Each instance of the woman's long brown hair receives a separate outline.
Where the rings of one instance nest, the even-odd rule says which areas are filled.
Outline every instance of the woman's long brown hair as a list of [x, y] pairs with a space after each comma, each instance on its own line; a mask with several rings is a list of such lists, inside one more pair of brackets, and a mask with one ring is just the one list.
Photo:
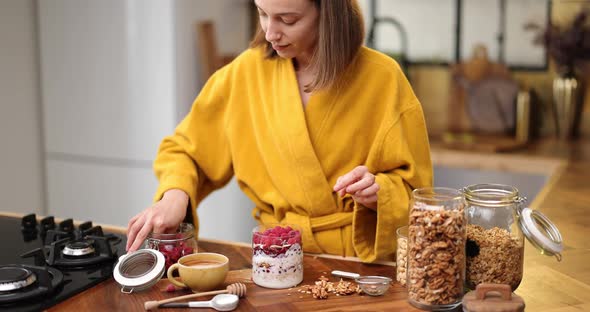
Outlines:
[[[364, 40], [364, 22], [360, 8], [356, 0], [309, 0], [314, 2], [319, 10], [318, 40], [310, 64], [311, 69], [315, 74], [315, 78], [310, 84], [305, 86], [306, 92], [328, 88], [335, 84], [344, 74], [347, 68], [353, 61]], [[264, 47], [267, 58], [279, 57], [265, 37], [265, 33], [259, 26], [250, 47]]]

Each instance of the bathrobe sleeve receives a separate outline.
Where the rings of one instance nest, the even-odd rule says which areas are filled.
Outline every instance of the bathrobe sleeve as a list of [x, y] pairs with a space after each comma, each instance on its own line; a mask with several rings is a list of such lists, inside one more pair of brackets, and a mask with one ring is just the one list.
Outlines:
[[174, 134], [165, 138], [160, 145], [158, 153], [154, 163], [154, 171], [159, 181], [159, 185], [153, 201], [159, 201], [168, 189], [181, 189], [189, 195], [190, 200], [189, 211], [192, 215], [195, 226], [199, 226], [196, 213], [193, 213], [201, 200], [214, 190], [223, 186], [230, 180], [233, 174], [231, 156], [224, 128], [227, 121], [227, 103], [226, 98], [229, 93], [230, 83], [228, 77], [231, 71], [231, 66], [227, 66], [215, 73], [207, 82], [192, 105], [191, 111], [176, 128]]

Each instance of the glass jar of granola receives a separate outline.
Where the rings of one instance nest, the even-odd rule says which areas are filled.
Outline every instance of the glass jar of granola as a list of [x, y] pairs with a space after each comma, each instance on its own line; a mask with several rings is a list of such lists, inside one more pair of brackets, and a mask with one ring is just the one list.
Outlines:
[[497, 184], [477, 184], [464, 187], [461, 191], [465, 197], [468, 222], [467, 229], [466, 262], [466, 286], [472, 290], [481, 283], [509, 284], [514, 292], [519, 285], [523, 276], [524, 250], [524, 237], [526, 236], [532, 244], [540, 249], [543, 254], [554, 255], [561, 260], [562, 240], [559, 231], [548, 218], [541, 213], [524, 207], [526, 198], [520, 196], [518, 189], [512, 186]]
[[423, 310], [450, 310], [456, 308], [462, 301], [465, 269], [465, 250], [466, 228], [465, 205], [463, 196], [458, 190], [438, 187], [416, 189], [412, 193], [408, 230], [407, 281], [408, 299], [411, 304]]

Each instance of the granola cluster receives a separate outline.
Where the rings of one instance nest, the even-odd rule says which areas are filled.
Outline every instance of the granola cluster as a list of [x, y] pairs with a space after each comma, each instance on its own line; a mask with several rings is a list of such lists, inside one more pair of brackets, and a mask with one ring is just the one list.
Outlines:
[[466, 222], [463, 207], [456, 210], [446, 210], [432, 206], [420, 207], [415, 206], [410, 213], [409, 230], [408, 267], [408, 295], [410, 300], [423, 305], [442, 305], [451, 304], [461, 301], [463, 294], [463, 286], [465, 267], [465, 228]]
[[314, 285], [303, 285], [297, 290], [301, 293], [310, 294], [316, 299], [327, 299], [330, 293], [334, 294], [337, 296], [345, 296], [350, 295], [356, 293], [361, 294], [362, 290], [360, 288], [356, 283], [347, 281], [340, 280], [337, 284], [330, 282], [328, 278], [321, 276], [315, 283]]
[[507, 284], [511, 286], [512, 290], [515, 290], [521, 282], [523, 271], [523, 257], [524, 247], [521, 240], [517, 237], [512, 236], [506, 229], [495, 227], [487, 230], [480, 226], [471, 224], [467, 226], [467, 238], [466, 281], [469, 288], [474, 289], [478, 284], [485, 283]]

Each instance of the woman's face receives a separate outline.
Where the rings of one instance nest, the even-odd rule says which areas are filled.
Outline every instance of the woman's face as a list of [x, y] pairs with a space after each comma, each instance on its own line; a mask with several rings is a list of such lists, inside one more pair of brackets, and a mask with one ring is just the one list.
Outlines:
[[295, 58], [299, 61], [309, 60], [314, 50], [317, 40], [318, 29], [319, 11], [313, 1], [309, 0], [256, 0], [261, 27], [265, 34], [266, 40], [271, 43], [278, 55], [285, 58]]

